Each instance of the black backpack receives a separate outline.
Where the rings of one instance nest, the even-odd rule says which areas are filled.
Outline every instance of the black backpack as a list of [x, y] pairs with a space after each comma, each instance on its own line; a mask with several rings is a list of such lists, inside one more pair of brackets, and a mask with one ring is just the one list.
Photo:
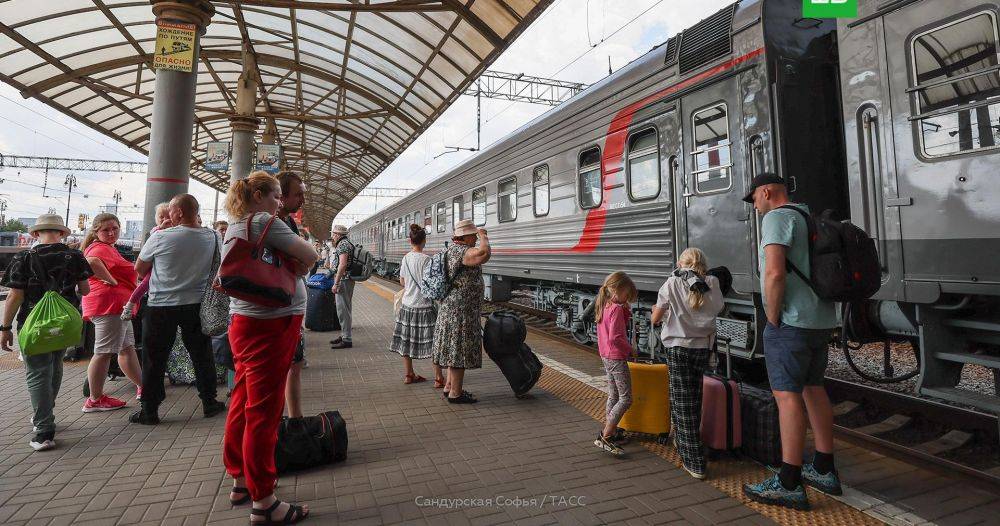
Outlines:
[[808, 285], [820, 299], [839, 302], [848, 302], [868, 299], [879, 290], [881, 283], [881, 271], [875, 242], [865, 231], [848, 221], [837, 221], [831, 218], [832, 211], [828, 210], [818, 215], [810, 215], [800, 208], [790, 205], [784, 205], [779, 208], [795, 210], [804, 217], [808, 230], [808, 248], [810, 268], [810, 279], [790, 261], [786, 259], [787, 266]]

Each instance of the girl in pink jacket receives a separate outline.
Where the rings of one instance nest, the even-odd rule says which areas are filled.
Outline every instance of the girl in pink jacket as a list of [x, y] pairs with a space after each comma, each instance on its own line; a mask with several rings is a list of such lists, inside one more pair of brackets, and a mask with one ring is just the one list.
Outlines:
[[632, 403], [631, 382], [627, 360], [634, 352], [628, 337], [627, 330], [631, 316], [629, 304], [637, 299], [638, 293], [635, 284], [627, 274], [617, 270], [606, 278], [595, 301], [595, 319], [598, 325], [598, 347], [608, 378], [608, 398], [606, 406], [606, 424], [594, 444], [615, 456], [624, 456], [624, 450], [612, 438], [616, 431], [619, 422]]

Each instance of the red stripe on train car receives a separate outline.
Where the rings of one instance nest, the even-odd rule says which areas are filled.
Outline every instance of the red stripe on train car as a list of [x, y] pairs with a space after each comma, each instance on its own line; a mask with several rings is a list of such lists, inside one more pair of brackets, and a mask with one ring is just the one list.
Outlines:
[[[642, 99], [620, 110], [612, 120], [608, 130], [601, 164], [602, 176], [602, 185], [606, 191], [615, 183], [609, 180], [614, 173], [624, 173], [622, 161], [628, 127], [631, 123], [637, 111], [674, 93], [722, 72], [735, 67], [764, 53], [764, 48], [759, 48], [748, 53], [730, 60]], [[607, 197], [605, 194], [599, 207], [589, 210], [578, 242], [571, 248], [541, 248], [523, 249], [498, 247], [492, 252], [508, 254], [592, 253], [598, 247], [604, 231], [607, 211]]]

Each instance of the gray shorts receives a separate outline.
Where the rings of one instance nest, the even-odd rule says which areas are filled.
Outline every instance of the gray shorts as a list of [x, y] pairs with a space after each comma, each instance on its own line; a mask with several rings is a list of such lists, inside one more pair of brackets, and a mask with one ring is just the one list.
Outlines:
[[828, 362], [828, 347], [831, 329], [804, 329], [781, 323], [779, 328], [767, 321], [763, 335], [765, 363], [771, 390], [801, 393], [805, 386], [822, 386]]
[[91, 320], [95, 327], [95, 335], [94, 354], [116, 354], [125, 349], [134, 349], [135, 342], [131, 320], [122, 320], [120, 315], [93, 316]]

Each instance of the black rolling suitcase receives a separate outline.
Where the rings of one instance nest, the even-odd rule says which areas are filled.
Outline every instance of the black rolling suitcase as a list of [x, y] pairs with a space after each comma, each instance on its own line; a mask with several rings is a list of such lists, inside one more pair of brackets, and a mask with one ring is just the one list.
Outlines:
[[312, 331], [323, 332], [336, 331], [341, 329], [337, 315], [335, 296], [332, 291], [307, 287], [307, 303], [305, 319], [305, 327]]
[[740, 399], [742, 427], [742, 450], [745, 455], [766, 465], [771, 466], [778, 465], [782, 462], [778, 409], [772, 393], [767, 390], [744, 384], [740, 388]]
[[498, 312], [489, 316], [484, 327], [484, 347], [488, 356], [498, 367], [509, 383], [515, 395], [520, 396], [525, 394], [533, 387], [540, 377], [543, 366], [539, 359], [524, 342], [526, 335], [526, 329], [522, 320], [512, 313]]
[[275, 454], [276, 467], [279, 473], [320, 466], [345, 460], [348, 446], [348, 438], [345, 421], [338, 411], [329, 411], [316, 416], [290, 419], [284, 417], [279, 426]]

